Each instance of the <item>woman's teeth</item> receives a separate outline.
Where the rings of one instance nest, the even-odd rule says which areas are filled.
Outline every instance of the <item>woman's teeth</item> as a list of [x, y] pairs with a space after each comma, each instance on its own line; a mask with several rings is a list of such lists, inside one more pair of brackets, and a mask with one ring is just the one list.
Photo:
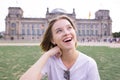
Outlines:
[[64, 42], [68, 42], [72, 40], [72, 38], [68, 38], [64, 40]]

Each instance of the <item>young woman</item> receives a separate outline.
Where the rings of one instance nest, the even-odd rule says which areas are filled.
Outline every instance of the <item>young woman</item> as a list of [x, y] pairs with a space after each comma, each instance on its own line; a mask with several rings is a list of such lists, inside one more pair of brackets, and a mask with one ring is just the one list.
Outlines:
[[99, 74], [96, 62], [90, 57], [82, 53], [77, 50], [76, 51], [77, 40], [76, 35], [75, 26], [70, 18], [66, 16], [59, 16], [51, 20], [43, 38], [43, 40], [41, 43], [41, 47], [44, 51], [44, 53], [36, 63], [29, 69], [24, 73], [20, 79], [21, 80], [40, 80], [44, 77], [43, 76], [47, 75], [48, 79], [49, 80], [100, 80]]

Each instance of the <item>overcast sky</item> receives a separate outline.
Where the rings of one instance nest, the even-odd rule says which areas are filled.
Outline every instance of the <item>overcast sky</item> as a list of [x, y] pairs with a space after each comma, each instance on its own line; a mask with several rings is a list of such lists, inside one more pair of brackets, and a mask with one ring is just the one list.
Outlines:
[[88, 19], [89, 12], [91, 12], [91, 19], [95, 18], [95, 12], [99, 10], [100, 9], [105, 9], [110, 10], [110, 15], [112, 19], [113, 23], [112, 24], [112, 32], [120, 32], [120, 9], [119, 11], [120, 5], [120, 0], [0, 0], [0, 31], [5, 31], [5, 17], [7, 16], [8, 12], [8, 7], [20, 7], [22, 8], [24, 12], [23, 15], [25, 17], [30, 17], [37, 18], [41, 17], [45, 18], [45, 14], [48, 6], [49, 10], [50, 11], [51, 11], [56, 8], [61, 8], [65, 10], [69, 13], [72, 13], [74, 7], [75, 9], [77, 19], [78, 18], [84, 18]]

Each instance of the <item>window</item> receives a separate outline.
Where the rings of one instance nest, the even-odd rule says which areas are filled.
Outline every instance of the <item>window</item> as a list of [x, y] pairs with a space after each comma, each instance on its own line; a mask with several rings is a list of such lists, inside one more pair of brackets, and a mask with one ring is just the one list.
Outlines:
[[107, 31], [105, 31], [104, 34], [104, 36], [107, 36]]
[[89, 36], [89, 30], [87, 30], [87, 36]]
[[97, 29], [99, 25], [97, 23], [95, 26], [96, 30]]
[[40, 28], [40, 24], [37, 24], [37, 28]]
[[82, 36], [85, 36], [85, 30], [82, 30]]
[[32, 29], [32, 35], [35, 35], [35, 29]]
[[37, 35], [41, 35], [40, 30], [41, 29], [37, 29]]
[[82, 29], [86, 28], [85, 27], [84, 23], [83, 25], [82, 23]]
[[25, 29], [22, 29], [22, 35], [25, 35]]
[[11, 35], [15, 35], [16, 33], [16, 31], [15, 30], [11, 30]]
[[95, 30], [95, 34], [97, 37], [98, 33], [98, 30]]
[[94, 35], [93, 30], [91, 30], [90, 33], [90, 35]]
[[30, 35], [30, 29], [27, 29], [27, 35]]
[[25, 26], [25, 24], [22, 24], [22, 28], [26, 27]]
[[30, 28], [30, 24], [27, 24], [27, 28]]
[[90, 24], [90, 28], [93, 28], [93, 26], [94, 25]]
[[15, 28], [16, 27], [16, 23], [12, 23], [11, 26], [11, 27]]
[[78, 30], [78, 35], [81, 36], [81, 32], [82, 31]]
[[32, 35], [35, 35], [35, 28], [33, 23], [32, 26]]

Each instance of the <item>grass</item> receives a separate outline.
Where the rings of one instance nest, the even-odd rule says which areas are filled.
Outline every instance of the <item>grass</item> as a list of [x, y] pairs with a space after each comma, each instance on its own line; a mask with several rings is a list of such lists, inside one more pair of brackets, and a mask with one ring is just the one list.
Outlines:
[[[33, 63], [37, 61], [37, 60], [41, 55], [41, 51], [39, 47], [40, 46], [0, 46], [0, 80], [19, 80], [19, 78]], [[92, 46], [94, 47], [86, 46], [79, 46], [77, 49], [86, 54], [94, 58], [96, 61], [98, 65], [99, 70], [101, 78], [101, 80], [119, 80], [120, 76], [120, 48], [116, 48], [102, 47], [98, 47]]]
[[98, 65], [99, 70], [101, 78], [101, 80], [119, 80], [120, 78], [120, 61], [119, 63], [120, 59], [120, 48], [115, 48], [101, 47], [80, 47], [77, 49], [82, 50], [80, 51], [94, 58], [96, 61]]

